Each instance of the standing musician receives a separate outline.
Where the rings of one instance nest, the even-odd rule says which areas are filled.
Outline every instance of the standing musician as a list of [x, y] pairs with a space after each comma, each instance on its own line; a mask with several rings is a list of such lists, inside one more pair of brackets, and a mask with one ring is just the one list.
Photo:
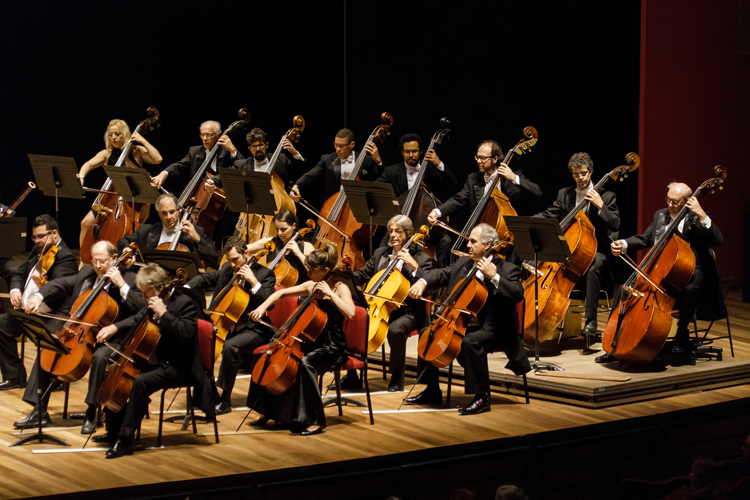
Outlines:
[[[136, 132], [131, 135], [130, 129], [125, 121], [113, 118], [110, 122], [104, 135], [105, 148], [92, 158], [83, 164], [78, 175], [83, 186], [86, 175], [92, 170], [103, 165], [115, 165], [121, 153], [121, 148], [131, 140], [135, 143], [130, 151], [128, 160], [139, 167], [143, 167], [143, 162], [154, 165], [158, 165], [163, 161], [159, 152], [141, 135]], [[96, 211], [90, 210], [81, 222], [81, 231], [78, 244], [82, 245], [86, 234], [96, 222]], [[148, 205], [145, 206], [143, 221], [148, 215]]]
[[349, 288], [344, 284], [331, 278], [330, 273], [336, 268], [338, 261], [338, 252], [333, 244], [314, 251], [305, 259], [312, 280], [290, 288], [278, 290], [250, 314], [252, 319], [259, 321], [271, 305], [284, 297], [307, 296], [315, 292], [318, 307], [327, 314], [327, 321], [324, 329], [313, 344], [303, 344], [303, 348], [307, 351], [299, 364], [296, 381], [284, 392], [278, 395], [273, 395], [259, 389], [258, 384], [252, 384], [248, 397], [248, 404], [252, 409], [259, 397], [261, 418], [250, 424], [254, 426], [262, 426], [272, 419], [278, 424], [292, 424], [292, 432], [298, 432], [302, 435], [311, 435], [320, 433], [326, 424], [325, 414], [317, 379], [317, 374], [340, 367], [348, 358], [345, 336], [343, 330], [344, 317], [351, 319], [355, 314], [355, 307]]
[[214, 288], [214, 296], [218, 295], [230, 281], [234, 275], [240, 275], [245, 281], [242, 288], [250, 295], [250, 300], [244, 312], [225, 342], [222, 351], [222, 360], [217, 384], [222, 390], [222, 395], [215, 408], [216, 414], [220, 415], [231, 411], [231, 395], [243, 354], [252, 353], [254, 349], [267, 343], [272, 335], [271, 329], [250, 319], [248, 313], [260, 305], [274, 292], [275, 282], [274, 272], [251, 260], [247, 245], [242, 238], [234, 236], [228, 239], [224, 246], [224, 253], [228, 261], [220, 270], [195, 276], [186, 286], [195, 289], [202, 290]]
[[[188, 291], [183, 292], [181, 287], [176, 287], [163, 301], [159, 296], [160, 291], [171, 281], [167, 272], [156, 264], [152, 263], [138, 270], [136, 283], [154, 316], [160, 335], [155, 351], [155, 359], [140, 366], [141, 370], [133, 383], [128, 403], [117, 413], [105, 408], [107, 433], [91, 439], [98, 443], [114, 443], [106, 453], [106, 458], [119, 458], [129, 452], [135, 432], [147, 412], [151, 394], [159, 390], [184, 384], [195, 385], [194, 401], [206, 414], [208, 420], [214, 420], [213, 383], [203, 369], [202, 365], [197, 323], [202, 305], [197, 303]], [[138, 314], [123, 321], [118, 329], [128, 332], [137, 322]]]
[[[415, 299], [421, 297], [424, 291], [447, 285], [451, 291], [473, 264], [477, 263], [477, 277], [487, 289], [489, 296], [475, 318], [469, 325], [463, 338], [457, 360], [464, 369], [465, 379], [465, 393], [474, 395], [472, 401], [459, 411], [463, 414], [475, 414], [490, 411], [490, 384], [487, 354], [502, 348], [509, 360], [506, 367], [519, 376], [531, 370], [521, 339], [516, 332], [514, 314], [517, 303], [523, 300], [524, 295], [519, 267], [496, 256], [487, 259], [484, 254], [499, 241], [496, 231], [489, 224], [481, 223], [472, 230], [467, 244], [468, 256], [459, 258], [453, 266], [433, 270], [425, 277], [416, 282], [408, 294]], [[439, 368], [428, 363], [423, 374], [427, 387], [422, 393], [404, 400], [406, 404], [442, 404], [442, 392], [439, 387]]]
[[[96, 427], [97, 394], [104, 379], [108, 361], [114, 351], [100, 342], [107, 341], [117, 348], [122, 335], [112, 338], [118, 331], [118, 323], [142, 309], [146, 304], [135, 284], [135, 273], [131, 271], [120, 272], [114, 264], [117, 259], [116, 247], [108, 241], [100, 241], [91, 246], [92, 266], [86, 265], [76, 274], [52, 280], [30, 299], [23, 310], [29, 314], [35, 314], [43, 302], [66, 301], [61, 314], [70, 314], [72, 305], [81, 294], [95, 287], [101, 279], [107, 278], [112, 282], [103, 289], [118, 304], [118, 312], [113, 324], [102, 328], [97, 335], [97, 345], [92, 360], [89, 375], [88, 390], [85, 401], [88, 405], [81, 430], [81, 434], [92, 434]], [[38, 404], [37, 377], [41, 388], [48, 387], [51, 375], [43, 370], [38, 374], [35, 362], [23, 397], [24, 401], [34, 406]], [[36, 409], [26, 419], [13, 423], [18, 428], [36, 424]], [[46, 410], [50, 395], [49, 390], [41, 403], [43, 425], [47, 425], [49, 418]], [[54, 319], [58, 326], [55, 331], [59, 331], [65, 323]]]
[[597, 310], [599, 299], [599, 292], [603, 281], [610, 287], [613, 281], [608, 259], [603, 250], [609, 246], [609, 231], [615, 232], [619, 230], [620, 224], [619, 211], [616, 204], [616, 196], [614, 192], [606, 190], [602, 190], [601, 194], [594, 190], [591, 178], [593, 173], [593, 162], [589, 154], [582, 151], [571, 156], [567, 166], [574, 179], [575, 185], [560, 189], [554, 203], [546, 210], [533, 217], [555, 218], [560, 221], [579, 203], [583, 200], [588, 200], [595, 209], [590, 209], [586, 215], [594, 227], [598, 246], [595, 258], [588, 270], [582, 277], [586, 279], [585, 321], [584, 334], [596, 334], [598, 329], [597, 324]]
[[179, 237], [179, 243], [185, 246], [191, 252], [197, 252], [201, 259], [208, 265], [214, 265], [218, 258], [218, 254], [214, 246], [205, 236], [203, 229], [186, 220], [179, 230], [176, 226], [180, 218], [180, 213], [177, 207], [178, 199], [172, 194], [161, 194], [157, 199], [155, 206], [161, 222], [154, 224], [142, 224], [135, 232], [120, 239], [116, 245], [119, 253], [132, 242], [137, 242], [140, 249], [156, 249], [160, 244], [172, 242], [175, 237]]
[[[461, 191], [430, 213], [427, 220], [432, 224], [437, 224], [437, 219], [455, 214], [462, 210], [471, 213], [476, 207], [491, 183], [492, 176], [499, 175], [504, 178], [498, 184], [500, 191], [508, 196], [510, 202], [515, 203], [524, 191], [536, 198], [542, 197], [542, 192], [538, 185], [532, 182], [522, 175], [521, 171], [514, 172], [505, 164], [500, 162], [500, 158], [504, 156], [502, 149], [496, 141], [486, 140], [479, 144], [474, 158], [477, 164], [478, 171], [469, 175]], [[439, 242], [436, 248], [436, 259], [443, 264], [447, 264], [450, 257], [451, 237], [446, 233]]]
[[[57, 222], [50, 215], [44, 214], [36, 217], [32, 223], [32, 239], [34, 245], [25, 262], [16, 269], [10, 280], [10, 302], [16, 309], [25, 306], [33, 295], [38, 292], [41, 285], [38, 266], [41, 257], [51, 246], [58, 245], [58, 251], [51, 266], [46, 272], [47, 281], [75, 274], [77, 270], [77, 260], [60, 236]], [[19, 358], [16, 339], [22, 331], [10, 314], [6, 312], [0, 315], [0, 367], [4, 379], [0, 386], [1, 391], [20, 387], [25, 380], [23, 361]], [[65, 307], [65, 297], [55, 300], [51, 300], [46, 303], [47, 308], [54, 313], [60, 312]], [[48, 325], [57, 320], [45, 320]]]
[[[663, 234], [666, 228], [678, 215], [685, 205], [692, 213], [681, 221], [677, 230], [688, 240], [696, 258], [694, 274], [689, 284], [678, 296], [675, 308], [679, 310], [679, 320], [672, 350], [676, 354], [684, 354], [689, 346], [689, 325], [699, 307], [726, 315], [726, 307], [722, 299], [720, 278], [718, 268], [708, 246], [717, 246], [723, 244], [723, 236], [720, 230], [701, 206], [697, 199], [692, 196], [692, 190], [684, 183], [671, 182], [668, 186], [668, 190], [666, 198], [667, 208], [656, 211], [652, 222], [643, 234], [611, 242], [612, 255], [617, 256], [630, 250], [636, 251], [652, 247]], [[594, 360], [599, 363], [616, 361], [615, 357], [608, 353], [603, 354]], [[611, 312], [617, 314], [620, 292]]]

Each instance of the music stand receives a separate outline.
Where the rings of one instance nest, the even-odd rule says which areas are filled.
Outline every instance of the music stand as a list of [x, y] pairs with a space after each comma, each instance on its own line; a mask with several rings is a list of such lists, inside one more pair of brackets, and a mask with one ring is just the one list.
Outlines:
[[[22, 329], [23, 334], [31, 340], [36, 345], [37, 355], [35, 363], [37, 371], [41, 371], [40, 360], [41, 350], [46, 349], [64, 355], [69, 353], [70, 349], [65, 346], [53, 333], [49, 331], [46, 325], [39, 316], [28, 315], [18, 310], [12, 308], [5, 311], [13, 316]], [[22, 445], [35, 440], [42, 444], [45, 440], [55, 444], [66, 446], [70, 446], [70, 444], [56, 437], [44, 434], [42, 430], [42, 410], [41, 405], [43, 397], [42, 389], [40, 385], [39, 378], [37, 378], [37, 389], [38, 402], [36, 407], [36, 411], [38, 416], [38, 428], [37, 433], [25, 437], [8, 446], [13, 447]]]
[[278, 212], [271, 184], [271, 178], [268, 173], [226, 168], [218, 168], [227, 204], [232, 212], [244, 212], [246, 216], [246, 242], [249, 243], [249, 236], [250, 232], [249, 223], [251, 213], [256, 214], [273, 216]]
[[505, 216], [504, 219], [509, 231], [513, 233], [515, 249], [520, 259], [534, 261], [535, 337], [535, 359], [531, 364], [535, 371], [546, 370], [565, 371], [560, 367], [550, 363], [540, 362], [539, 357], [539, 346], [538, 275], [537, 271], [539, 258], [544, 262], [564, 263], [569, 260], [571, 253], [566, 239], [556, 219], [546, 218], [538, 218], [518, 216]]
[[[372, 224], [387, 226], [389, 220], [394, 216], [400, 213], [400, 207], [391, 184], [379, 182], [350, 180], [341, 179], [341, 184], [353, 215], [358, 223], [365, 224], [367, 220], [372, 228]], [[372, 244], [372, 238], [370, 238], [370, 255], [373, 255]]]
[[176, 275], [176, 270], [182, 268], [187, 272], [187, 280], [191, 279], [202, 272], [200, 257], [197, 252], [187, 252], [164, 250], [148, 249], [144, 249], [139, 251], [145, 261], [154, 262], [169, 272], [172, 276]]
[[116, 192], [125, 199], [130, 198], [131, 202], [132, 215], [131, 220], [132, 226], [131, 233], [135, 233], [135, 202], [139, 203], [154, 204], [159, 195], [159, 191], [152, 183], [152, 179], [149, 173], [143, 169], [138, 169], [109, 166], [103, 166], [104, 169], [114, 186]]
[[4, 217], [0, 219], [0, 258], [11, 258], [16, 255], [25, 251], [27, 232], [27, 218]]
[[55, 220], [59, 222], [59, 197], [79, 199], [84, 199], [84, 191], [78, 176], [78, 170], [73, 158], [27, 154], [33, 170], [37, 187], [41, 190], [44, 196], [55, 196], [55, 209], [56, 215]]

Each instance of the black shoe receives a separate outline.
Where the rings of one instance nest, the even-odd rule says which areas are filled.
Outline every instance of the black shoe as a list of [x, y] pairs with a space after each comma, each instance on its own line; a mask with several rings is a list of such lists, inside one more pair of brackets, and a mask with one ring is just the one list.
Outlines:
[[59, 380], [56, 380], [56, 381], [52, 383], [52, 387], [50, 388], [50, 392], [57, 392], [64, 391], [65, 389], [65, 383]]
[[[342, 390], [361, 389], [362, 387], [362, 383], [355, 370], [354, 372], [347, 373], [344, 377], [340, 379], [340, 387]], [[336, 388], [335, 381], [329, 385], [329, 390], [335, 390]]]
[[583, 333], [590, 335], [596, 335], [598, 332], [598, 325], [596, 320], [591, 320], [587, 321], [585, 326], [583, 329]]
[[251, 426], [259, 427], [261, 426], [265, 426], [268, 422], [270, 420], [269, 418], [265, 416], [261, 416], [260, 418], [250, 423]]
[[618, 360], [616, 357], [609, 353], [606, 353], [596, 358], [595, 357], [595, 362], [598, 363], [606, 363], [617, 362]]
[[81, 434], [93, 434], [96, 429], [96, 415], [97, 407], [93, 405], [89, 405], [85, 413], [84, 420], [81, 429]]
[[130, 453], [130, 444], [126, 439], [122, 438], [118, 438], [115, 442], [113, 446], [106, 452], [106, 459], [119, 458]]
[[388, 387], [388, 392], [399, 392], [403, 391], [403, 387], [400, 385], [396, 384]]
[[427, 389], [422, 392], [416, 396], [407, 398], [404, 399], [404, 403], [410, 405], [438, 405], [442, 404], [442, 390], [436, 390], [434, 391]]
[[114, 443], [118, 438], [114, 433], [108, 432], [102, 435], [94, 436], [91, 440], [95, 443]]
[[674, 354], [681, 355], [686, 353], [687, 351], [686, 347], [676, 344], [674, 344], [671, 351], [673, 355]]
[[[14, 422], [14, 427], [19, 429], [24, 427], [28, 428], [35, 427], [39, 425], [39, 418], [38, 413], [35, 408], [27, 417], [19, 421]], [[46, 427], [50, 425], [51, 421], [48, 412], [42, 412], [42, 427]]]
[[21, 384], [20, 377], [9, 379], [2, 381], [4, 382], [0, 382], [0, 390], [7, 390], [19, 388], [21, 387]]
[[232, 411], [232, 407], [231, 402], [225, 400], [221, 400], [215, 407], [215, 412], [217, 416], [220, 415], [228, 413]]
[[460, 414], [469, 415], [477, 414], [491, 411], [490, 400], [489, 395], [482, 394], [480, 395], [475, 395], [474, 399], [465, 407], [460, 409], [459, 412]]
[[314, 430], [309, 430], [309, 428], [305, 428], [307, 429], [301, 431], [299, 435], [306, 436], [318, 434], [323, 432], [323, 427], [321, 426], [316, 426], [318, 427]]

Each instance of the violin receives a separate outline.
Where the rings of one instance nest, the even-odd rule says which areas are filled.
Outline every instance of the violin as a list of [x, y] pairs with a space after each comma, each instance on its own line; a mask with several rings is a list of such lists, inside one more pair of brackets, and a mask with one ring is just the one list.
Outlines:
[[[570, 259], [565, 263], [540, 262], [535, 270], [532, 262], [523, 262], [523, 267], [531, 271], [532, 276], [526, 279], [523, 284], [526, 303], [524, 327], [524, 341], [532, 345], [536, 342], [535, 307], [535, 284], [534, 273], [538, 273], [539, 343], [549, 338], [562, 320], [570, 301], [570, 293], [581, 276], [587, 272], [595, 257], [598, 246], [594, 227], [586, 215], [590, 202], [584, 199], [574, 207], [560, 223], [571, 253]], [[623, 181], [629, 174], [637, 169], [640, 163], [639, 155], [631, 152], [625, 157], [627, 164], [617, 167], [604, 176], [593, 188], [598, 193], [610, 179]]]
[[52, 266], [54, 265], [56, 256], [59, 250], [59, 245], [62, 240], [51, 246], [40, 256], [36, 265], [36, 270], [39, 276], [39, 283], [40, 287], [46, 285], [48, 281], [48, 274]]
[[[82, 293], [74, 302], [69, 320], [56, 335], [70, 351], [65, 355], [44, 349], [40, 355], [40, 365], [42, 369], [56, 376], [64, 382], [74, 382], [81, 379], [89, 370], [96, 347], [96, 336], [101, 328], [112, 324], [117, 316], [119, 308], [118, 304], [107, 292], [101, 293], [107, 285], [111, 282], [109, 278], [102, 278], [95, 287]], [[137, 252], [137, 243], [132, 244], [123, 250], [122, 255], [114, 262], [114, 267], [119, 267], [121, 263]]]
[[[267, 267], [274, 272], [276, 279], [276, 286], [287, 288], [296, 285], [299, 278], [299, 271], [291, 265], [285, 257], [286, 253], [282, 247], [277, 253], [275, 257]], [[303, 228], [296, 232], [287, 244], [291, 243], [295, 243], [298, 239], [303, 237], [315, 229], [316, 225], [314, 221], [308, 220], [306, 223], [307, 227]]]
[[[106, 378], [100, 388], [97, 398], [98, 405], [105, 405], [114, 412], [119, 412], [125, 405], [129, 398], [133, 384], [140, 371], [136, 366], [136, 362], [145, 363], [155, 350], [160, 338], [160, 332], [158, 327], [153, 321], [153, 311], [147, 307], [139, 313], [137, 322], [125, 337], [120, 351], [114, 353], [116, 357], [110, 367]], [[187, 272], [181, 268], [176, 271], [177, 277], [161, 290], [158, 296], [163, 300], [170, 294], [177, 285], [182, 283], [187, 276]]]
[[[377, 272], [369, 281], [366, 288], [369, 320], [367, 353], [369, 354], [378, 350], [386, 340], [389, 327], [389, 317], [407, 297], [411, 284], [396, 267], [399, 259], [395, 257], [385, 269]], [[407, 251], [412, 244], [417, 244], [429, 234], [429, 228], [424, 224], [418, 233], [414, 234], [406, 243], [402, 249]]]
[[[121, 238], [136, 231], [139, 226], [146, 220], [149, 212], [149, 204], [135, 203], [135, 215], [133, 219], [133, 205], [118, 195], [110, 192], [113, 186], [111, 179], [108, 177], [92, 206], [92, 210], [97, 213], [96, 222], [86, 234], [80, 249], [80, 257], [82, 262], [91, 264], [91, 247], [98, 241], [105, 240], [115, 244]], [[147, 110], [148, 117], [139, 123], [135, 130], [139, 134], [144, 135], [159, 126], [160, 111], [155, 107], [151, 106]], [[122, 149], [120, 156], [114, 166], [119, 167], [126, 166], [132, 168], [141, 168], [126, 158], [132, 149], [133, 142], [131, 138]]]
[[33, 182], [28, 182], [28, 187], [14, 200], [12, 204], [7, 207], [7, 209], [0, 211], [0, 218], [7, 217], [11, 217], [15, 215], [15, 211], [18, 206], [34, 188], [35, 190], [37, 185]]
[[[696, 260], [689, 243], [678, 231], [679, 224], [691, 211], [685, 205], [655, 243], [633, 274], [623, 286], [623, 291], [628, 294], [620, 303], [618, 312], [610, 317], [604, 332], [602, 343], [605, 351], [615, 356], [619, 360], [643, 364], [651, 362], [659, 354], [667, 339], [672, 323], [671, 312], [677, 296], [689, 283], [695, 270]], [[692, 196], [713, 194], [716, 188], [722, 189], [727, 176], [726, 168], [717, 165], [713, 170], [714, 176], [702, 183]]]

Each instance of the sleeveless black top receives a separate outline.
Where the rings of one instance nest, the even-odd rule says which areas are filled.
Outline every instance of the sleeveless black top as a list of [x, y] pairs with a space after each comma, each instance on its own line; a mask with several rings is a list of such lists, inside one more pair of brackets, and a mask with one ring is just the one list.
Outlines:
[[[293, 253], [289, 251], [289, 254], [284, 257], [294, 269], [298, 271], [299, 276], [296, 284], [300, 284], [309, 280], [306, 269], [303, 262]], [[272, 240], [275, 245], [275, 250], [269, 253], [266, 261], [270, 263], [275, 259], [279, 251], [283, 250], [285, 245], [283, 244], [278, 236], [274, 236]], [[304, 255], [304, 242], [300, 241], [296, 241], [298, 247]]]

